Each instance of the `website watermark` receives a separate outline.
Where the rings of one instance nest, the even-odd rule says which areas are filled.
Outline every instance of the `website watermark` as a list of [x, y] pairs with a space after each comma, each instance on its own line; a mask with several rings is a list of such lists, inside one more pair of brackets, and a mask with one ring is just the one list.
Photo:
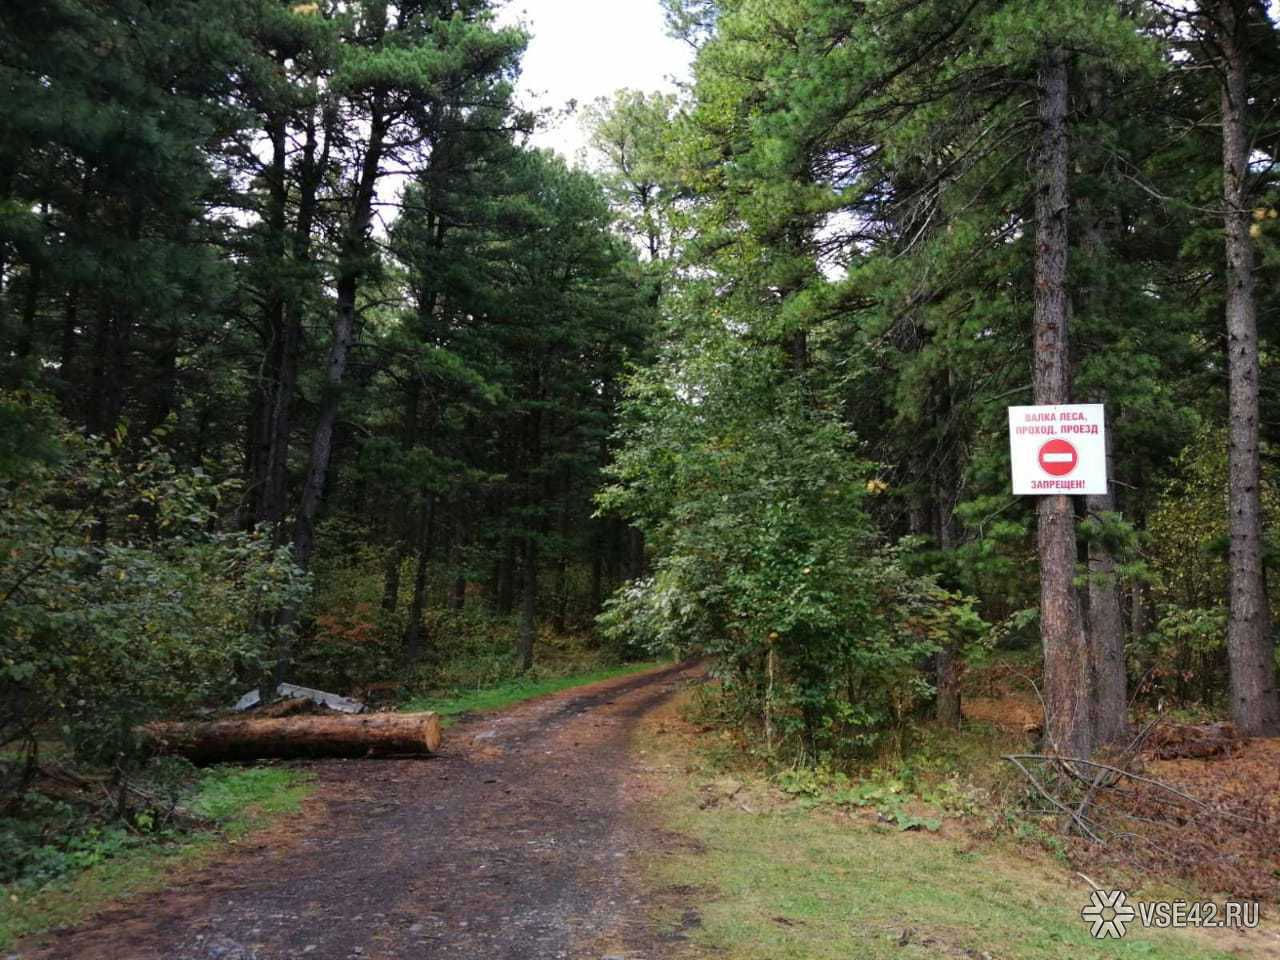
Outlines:
[[1097, 939], [1120, 939], [1135, 925], [1150, 929], [1184, 929], [1188, 928], [1253, 929], [1259, 927], [1261, 916], [1260, 903], [1256, 901], [1227, 900], [1223, 902], [1178, 900], [1152, 901], [1130, 901], [1124, 891], [1104, 890], [1095, 885], [1089, 901], [1081, 910], [1081, 918], [1089, 926], [1091, 936]]

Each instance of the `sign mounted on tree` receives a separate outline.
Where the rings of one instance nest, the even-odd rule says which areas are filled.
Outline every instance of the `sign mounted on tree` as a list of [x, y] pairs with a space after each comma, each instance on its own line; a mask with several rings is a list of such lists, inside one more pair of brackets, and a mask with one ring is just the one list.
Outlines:
[[1105, 494], [1107, 490], [1106, 434], [1104, 406], [1099, 404], [1013, 407], [1008, 408], [1013, 492], [1017, 495], [1086, 495]]

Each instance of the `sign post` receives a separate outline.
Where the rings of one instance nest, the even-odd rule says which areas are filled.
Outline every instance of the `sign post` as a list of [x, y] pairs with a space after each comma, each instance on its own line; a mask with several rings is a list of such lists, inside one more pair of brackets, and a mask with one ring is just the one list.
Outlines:
[[1100, 404], [1063, 405], [1014, 407], [1008, 408], [1012, 475], [1013, 495], [1098, 495], [1107, 493], [1106, 427], [1104, 406]]

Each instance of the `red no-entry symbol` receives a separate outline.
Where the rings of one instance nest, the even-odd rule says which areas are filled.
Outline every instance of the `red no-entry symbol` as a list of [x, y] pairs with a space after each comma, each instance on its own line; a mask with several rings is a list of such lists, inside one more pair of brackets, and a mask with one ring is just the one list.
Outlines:
[[1076, 448], [1070, 443], [1058, 437], [1044, 444], [1040, 449], [1038, 457], [1039, 463], [1042, 469], [1051, 476], [1059, 477], [1068, 475], [1074, 470], [1078, 463], [1078, 456]]

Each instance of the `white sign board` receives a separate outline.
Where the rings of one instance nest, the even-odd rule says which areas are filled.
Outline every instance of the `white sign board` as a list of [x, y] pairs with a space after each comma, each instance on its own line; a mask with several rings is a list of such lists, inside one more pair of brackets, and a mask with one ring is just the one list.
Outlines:
[[1082, 495], [1105, 494], [1107, 490], [1107, 467], [1104, 405], [1098, 404], [1013, 407], [1008, 408], [1013, 495]]

